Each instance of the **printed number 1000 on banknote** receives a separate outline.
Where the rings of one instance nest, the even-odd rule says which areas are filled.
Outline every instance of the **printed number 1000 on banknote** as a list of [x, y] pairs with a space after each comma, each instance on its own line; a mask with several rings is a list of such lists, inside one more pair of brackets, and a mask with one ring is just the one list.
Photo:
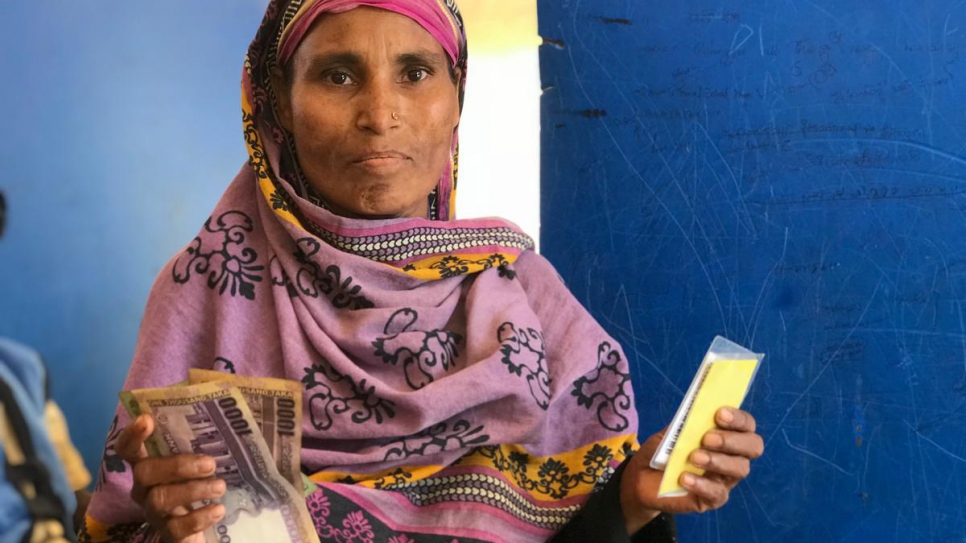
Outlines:
[[207, 542], [260, 543], [315, 542], [319, 541], [302, 495], [279, 472], [268, 448], [239, 389], [226, 382], [213, 382], [193, 386], [133, 391], [122, 395], [122, 401], [133, 417], [142, 413], [151, 414], [157, 422], [149, 449], [153, 455], [167, 456], [184, 453], [204, 454], [214, 458], [217, 466], [215, 476], [226, 481], [227, 491], [220, 500], [226, 508], [226, 516], [204, 534]]

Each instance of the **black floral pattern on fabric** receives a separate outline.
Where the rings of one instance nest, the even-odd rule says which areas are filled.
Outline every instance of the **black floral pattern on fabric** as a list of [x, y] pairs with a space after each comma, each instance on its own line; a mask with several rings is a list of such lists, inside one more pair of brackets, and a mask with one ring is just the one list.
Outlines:
[[483, 270], [489, 269], [495, 267], [499, 268], [500, 277], [512, 280], [516, 278], [516, 272], [511, 269], [509, 261], [501, 254], [495, 254], [480, 260], [472, 260], [464, 259], [458, 256], [450, 255], [431, 265], [430, 269], [437, 270], [442, 278], [457, 277], [469, 273], [471, 266], [481, 266]]
[[446, 256], [441, 261], [430, 265], [431, 269], [435, 269], [439, 271], [441, 277], [446, 278], [459, 276], [468, 273], [470, 261], [462, 259], [456, 256]]
[[544, 340], [541, 332], [532, 328], [519, 328], [511, 322], [501, 324], [497, 332], [497, 338], [501, 344], [502, 362], [506, 364], [510, 373], [526, 378], [531, 394], [536, 402], [542, 409], [547, 410], [549, 405], [551, 378], [546, 367]]
[[382, 490], [383, 489], [390, 489], [407, 483], [411, 481], [413, 477], [412, 473], [407, 471], [403, 468], [397, 468], [388, 474], [381, 477], [373, 482], [374, 488]]
[[133, 540], [140, 534], [151, 530], [147, 524], [132, 523], [130, 524], [122, 524], [111, 526], [107, 531], [108, 541], [122, 541], [124, 542]]
[[256, 175], [261, 179], [267, 178], [267, 173], [269, 164], [259, 141], [259, 134], [258, 129], [254, 115], [244, 112], [243, 114], [244, 138], [249, 147], [249, 164], [253, 169]]
[[262, 281], [261, 273], [265, 267], [256, 264], [258, 257], [256, 250], [246, 246], [247, 235], [253, 231], [253, 223], [250, 217], [239, 211], [227, 211], [214, 220], [213, 216], [206, 221], [203, 233], [194, 239], [190, 245], [176, 261], [172, 271], [175, 282], [185, 285], [194, 275], [207, 275], [207, 285], [221, 295], [227, 291], [232, 297], [241, 296], [249, 300], [255, 300], [255, 284]]
[[[135, 541], [138, 535], [148, 531], [149, 529], [148, 524], [138, 523], [131, 523], [127, 524], [121, 524], [110, 526], [106, 531], [107, 542], [126, 542]], [[88, 530], [85, 522], [79, 529], [77, 536], [78, 543], [95, 543], [93, 538]]]
[[596, 407], [598, 421], [606, 429], [617, 432], [626, 430], [629, 425], [628, 413], [632, 407], [630, 374], [623, 367], [621, 353], [605, 341], [598, 346], [598, 364], [595, 370], [577, 380], [571, 394], [576, 397], [579, 405], [589, 409]]
[[434, 425], [414, 435], [389, 443], [384, 460], [404, 459], [414, 456], [424, 456], [445, 451], [462, 449], [472, 447], [486, 443], [489, 439], [489, 435], [483, 433], [484, 425], [473, 426], [469, 421], [460, 419], [451, 424], [445, 421]]
[[527, 467], [530, 462], [530, 457], [527, 453], [512, 452], [508, 455], [498, 446], [484, 446], [477, 450], [485, 457], [490, 458], [496, 468], [502, 472], [510, 475], [522, 489], [541, 493], [555, 499], [562, 499], [567, 497], [573, 489], [582, 484], [603, 485], [615, 471], [608, 465], [615, 455], [608, 447], [597, 444], [585, 454], [583, 462], [584, 470], [579, 472], [572, 472], [565, 463], [552, 457], [546, 459], [537, 469], [537, 478], [531, 478], [527, 473]]
[[273, 210], [279, 210], [289, 212], [294, 208], [293, 201], [289, 195], [283, 190], [277, 187], [276, 187], [270, 198]]
[[339, 416], [348, 415], [354, 424], [364, 424], [373, 419], [377, 425], [395, 417], [395, 404], [391, 401], [382, 399], [377, 396], [374, 386], [369, 386], [364, 378], [358, 384], [350, 377], [339, 373], [326, 360], [305, 369], [306, 374], [302, 381], [307, 392], [311, 392], [309, 399], [310, 421], [316, 430], [329, 430]]
[[508, 263], [507, 264], [498, 266], [498, 272], [500, 277], [512, 280], [516, 278], [516, 272], [510, 267]]
[[595, 444], [587, 453], [584, 458], [583, 465], [587, 468], [595, 472], [599, 472], [607, 467], [608, 464], [614, 455], [609, 448], [600, 444]]
[[271, 281], [274, 286], [285, 288], [289, 297], [294, 298], [298, 297], [299, 293], [298, 291], [292, 283], [287, 273], [282, 269], [277, 256], [273, 256], [269, 263], [269, 267], [271, 275]]
[[408, 307], [394, 312], [384, 327], [383, 336], [372, 342], [375, 351], [374, 355], [382, 359], [384, 363], [396, 366], [402, 363], [404, 373], [408, 386], [417, 391], [435, 380], [434, 373], [440, 370], [447, 371], [455, 365], [456, 359], [459, 355], [458, 346], [464, 340], [460, 334], [443, 330], [422, 331], [413, 329], [419, 318], [418, 312]]
[[348, 276], [343, 277], [341, 267], [334, 265], [330, 265], [324, 269], [313, 259], [319, 252], [321, 248], [319, 241], [313, 238], [298, 239], [298, 249], [294, 254], [301, 266], [293, 283], [299, 294], [312, 298], [327, 297], [336, 309], [343, 309], [356, 310], [375, 307], [373, 303], [361, 294], [362, 287], [357, 284], [353, 285], [353, 278]]
[[356, 504], [338, 494], [322, 488], [307, 498], [306, 503], [317, 532], [321, 541], [333, 541], [341, 543], [483, 543], [482, 540], [471, 538], [459, 538], [444, 534], [401, 532], [392, 529], [373, 515]]
[[222, 357], [216, 357], [214, 361], [213, 368], [216, 371], [220, 371], [226, 373], [236, 374], [235, 364], [230, 360], [226, 358]]
[[102, 458], [101, 466], [95, 491], [100, 489], [106, 482], [109, 473], [123, 473], [127, 471], [127, 465], [116, 451], [116, 442], [123, 428], [118, 428], [119, 418], [115, 415], [111, 424]]

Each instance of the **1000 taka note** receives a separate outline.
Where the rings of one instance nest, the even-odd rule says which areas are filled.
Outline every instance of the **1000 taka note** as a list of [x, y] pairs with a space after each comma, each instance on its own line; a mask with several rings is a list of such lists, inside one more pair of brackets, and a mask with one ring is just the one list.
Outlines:
[[241, 376], [208, 370], [190, 369], [188, 382], [192, 385], [213, 382], [226, 382], [238, 388], [244, 397], [272, 455], [280, 474], [297, 488], [302, 488], [302, 477], [300, 469], [301, 440], [302, 436], [301, 416], [302, 412], [302, 390], [300, 382], [284, 379]]
[[133, 417], [143, 414], [151, 414], [157, 423], [148, 448], [150, 454], [164, 456], [186, 453], [204, 454], [214, 458], [217, 466], [215, 477], [225, 480], [227, 491], [218, 501], [226, 508], [226, 517], [204, 532], [207, 543], [229, 541], [236, 543], [319, 543], [318, 537], [302, 496], [278, 471], [269, 450], [239, 389], [226, 382], [215, 382], [183, 387], [136, 390], [121, 394], [122, 403]]

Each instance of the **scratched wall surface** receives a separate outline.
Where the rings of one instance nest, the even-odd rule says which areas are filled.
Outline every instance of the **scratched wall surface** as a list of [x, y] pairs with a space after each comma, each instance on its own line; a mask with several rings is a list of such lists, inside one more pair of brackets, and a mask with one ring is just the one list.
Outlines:
[[722, 334], [768, 355], [747, 405], [757, 415], [768, 450], [726, 508], [715, 514], [680, 518], [682, 541], [767, 542], [846, 541], [965, 542], [966, 534], [966, 327], [963, 306], [966, 278], [966, 3], [958, 0], [850, 0], [705, 2], [552, 1], [541, 0], [543, 104], [543, 248], [578, 297], [623, 344], [633, 367], [643, 435], [659, 430], [671, 417], [713, 335]]

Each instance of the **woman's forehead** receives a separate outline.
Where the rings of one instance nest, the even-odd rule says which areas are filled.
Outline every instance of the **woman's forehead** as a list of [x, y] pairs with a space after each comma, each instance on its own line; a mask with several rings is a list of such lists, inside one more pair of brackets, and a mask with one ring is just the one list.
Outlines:
[[344, 53], [352, 53], [363, 56], [383, 51], [395, 56], [402, 54], [409, 54], [430, 57], [440, 62], [447, 62], [448, 58], [442, 45], [424, 28], [414, 20], [401, 14], [377, 8], [367, 7], [360, 7], [343, 13], [327, 13], [320, 16], [314, 22], [297, 48], [296, 57], [305, 57], [307, 53], [313, 56], [321, 54]]

